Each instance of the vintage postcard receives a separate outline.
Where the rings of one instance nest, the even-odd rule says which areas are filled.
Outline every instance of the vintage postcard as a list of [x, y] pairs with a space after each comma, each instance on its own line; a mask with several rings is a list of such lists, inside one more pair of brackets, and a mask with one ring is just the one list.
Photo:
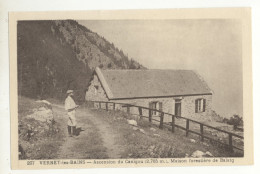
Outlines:
[[251, 8], [208, 8], [206, 9], [131, 10], [101, 11], [27, 12], [13, 12], [9, 13], [10, 47], [11, 154], [12, 169], [92, 168], [125, 167], [147, 167], [225, 165], [253, 165], [252, 67], [251, 54]]

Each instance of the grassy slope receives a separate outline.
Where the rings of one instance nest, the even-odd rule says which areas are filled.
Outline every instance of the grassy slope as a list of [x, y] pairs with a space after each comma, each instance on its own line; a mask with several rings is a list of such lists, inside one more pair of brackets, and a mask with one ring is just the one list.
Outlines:
[[[141, 121], [138, 121], [138, 126], [144, 130], [146, 134], [133, 130], [133, 127], [127, 124], [126, 119], [134, 119], [125, 113], [116, 111], [117, 112], [111, 111], [107, 112], [103, 110], [92, 110], [93, 114], [98, 117], [101, 117], [111, 124], [113, 128], [120, 134], [116, 134], [117, 136], [117, 143], [118, 143], [125, 147], [125, 151], [121, 154], [122, 158], [177, 158], [175, 157], [181, 158], [187, 155], [191, 155], [194, 151], [199, 150], [204, 152], [208, 151], [212, 153], [216, 157], [222, 157], [241, 156], [242, 154], [235, 153], [231, 153], [222, 148], [216, 146], [198, 141], [193, 143], [189, 140], [192, 138], [196, 139], [196, 137], [190, 136], [186, 139], [185, 134], [182, 130], [177, 129], [174, 134], [167, 130], [161, 130], [156, 127], [145, 120]], [[156, 131], [149, 130], [152, 126]], [[153, 134], [161, 135], [159, 137]]]

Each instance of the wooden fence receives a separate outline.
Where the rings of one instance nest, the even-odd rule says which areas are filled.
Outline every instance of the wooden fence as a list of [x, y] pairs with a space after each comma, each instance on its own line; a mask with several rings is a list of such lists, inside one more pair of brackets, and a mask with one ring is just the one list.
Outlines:
[[[113, 110], [116, 110], [116, 105], [121, 105], [121, 107], [126, 108], [127, 113], [131, 114], [130, 112], [130, 108], [138, 108], [138, 116], [141, 118], [139, 119], [146, 118], [152, 123], [154, 121], [159, 123], [159, 127], [161, 130], [165, 126], [170, 127], [170, 128], [173, 133], [175, 132], [175, 128], [178, 128], [184, 130], [187, 136], [191, 133], [195, 134], [199, 136], [201, 141], [204, 141], [204, 139], [207, 139], [213, 142], [218, 143], [225, 146], [226, 148], [227, 146], [230, 151], [232, 151], [235, 149], [239, 150], [243, 152], [244, 152], [243, 148], [238, 147], [233, 145], [233, 137], [235, 137], [242, 140], [244, 139], [244, 137], [215, 127], [187, 118], [179, 116], [178, 116], [158, 110], [146, 107], [133, 105], [132, 104], [120, 103], [101, 101], [89, 101], [94, 103], [92, 104], [98, 103], [98, 108], [107, 110], [108, 111], [109, 109]], [[205, 135], [205, 128], [209, 128], [228, 135], [228, 143], [226, 143], [220, 140], [212, 138], [212, 137]], [[194, 123], [199, 125], [199, 132], [190, 129], [190, 123]], [[177, 119], [181, 119], [185, 121], [186, 122], [186, 126], [184, 127], [175, 123]], [[153, 118], [152, 113], [152, 111], [155, 111], [159, 113], [159, 120]], [[164, 119], [166, 116], [171, 117], [171, 121], [172, 120], [170, 124], [164, 123]], [[148, 116], [143, 115], [143, 110], [148, 110]], [[105, 108], [102, 108], [102, 103], [105, 104]], [[109, 104], [112, 105], [112, 108], [113, 109], [109, 108]]]

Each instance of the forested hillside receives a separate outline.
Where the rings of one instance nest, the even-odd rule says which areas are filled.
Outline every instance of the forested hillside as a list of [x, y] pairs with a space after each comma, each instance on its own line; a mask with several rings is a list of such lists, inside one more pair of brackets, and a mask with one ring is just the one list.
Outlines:
[[67, 20], [65, 21], [19, 21], [18, 24], [17, 43], [18, 61], [18, 94], [21, 95], [33, 98], [47, 98], [51, 97], [58, 98], [64, 98], [66, 90], [70, 88], [76, 90], [76, 97], [80, 99], [84, 98], [84, 94], [88, 82], [95, 67], [98, 66], [104, 69], [134, 69], [145, 68], [135, 61], [127, 57], [122, 51], [115, 47], [113, 43], [108, 42], [106, 39], [91, 31], [85, 27], [72, 20]]

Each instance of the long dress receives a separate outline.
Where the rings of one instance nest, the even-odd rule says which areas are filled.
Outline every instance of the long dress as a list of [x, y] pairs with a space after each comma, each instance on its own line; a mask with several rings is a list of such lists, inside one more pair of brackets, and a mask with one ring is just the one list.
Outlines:
[[[65, 110], [67, 110], [68, 114], [67, 112], [68, 116], [68, 126], [76, 126], [77, 122], [76, 123], [75, 111], [75, 107], [77, 106], [71, 96], [68, 96], [65, 101]], [[69, 111], [70, 110], [72, 111]]]

